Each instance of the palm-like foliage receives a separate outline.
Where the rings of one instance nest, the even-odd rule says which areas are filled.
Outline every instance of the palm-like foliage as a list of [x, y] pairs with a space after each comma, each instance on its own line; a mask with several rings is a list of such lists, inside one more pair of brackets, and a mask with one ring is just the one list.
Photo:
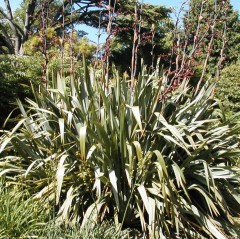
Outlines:
[[214, 85], [205, 86], [196, 97], [191, 96], [191, 92], [184, 84], [171, 96], [166, 100], [161, 100], [163, 86], [157, 73], [149, 75], [143, 70], [133, 90], [125, 77], [119, 77], [116, 71], [107, 87], [99, 79], [95, 78], [93, 71], [89, 74], [86, 66], [83, 75], [78, 79], [58, 79], [53, 84], [51, 89], [42, 89], [41, 94], [35, 93], [36, 101], [27, 100], [29, 106], [26, 112], [21, 102], [18, 102], [23, 116], [12, 131], [5, 134], [1, 139], [1, 152], [3, 156], [1, 160], [1, 175], [6, 174], [9, 180], [19, 180], [31, 190], [33, 195], [50, 204], [55, 203], [58, 220], [62, 222], [79, 221], [83, 226], [90, 220], [109, 218], [114, 218], [116, 224], [122, 227], [130, 227], [141, 228], [147, 237], [156, 238], [171, 238], [177, 235], [186, 238], [198, 238], [205, 237], [228, 238], [224, 233], [235, 234], [231, 229], [232, 213], [239, 213], [239, 199], [236, 189], [239, 185], [237, 178], [237, 169], [234, 165], [235, 158], [239, 156], [238, 143], [239, 124], [226, 121], [218, 102], [211, 98]]

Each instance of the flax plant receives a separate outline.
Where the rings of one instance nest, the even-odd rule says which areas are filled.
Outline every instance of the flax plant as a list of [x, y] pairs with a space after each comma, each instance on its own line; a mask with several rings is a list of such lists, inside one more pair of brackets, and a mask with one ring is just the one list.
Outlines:
[[35, 92], [35, 101], [28, 99], [26, 108], [19, 100], [18, 104], [22, 114], [14, 128], [2, 136], [0, 141], [1, 167], [0, 176], [5, 175], [6, 180], [21, 182], [35, 198], [39, 198], [45, 204], [52, 205], [56, 212], [57, 222], [62, 223], [77, 222], [83, 227], [91, 221], [101, 221], [111, 218], [119, 228], [134, 228], [142, 231], [142, 238], [227, 238], [235, 233], [231, 226], [233, 222], [232, 216], [239, 214], [239, 196], [236, 189], [239, 187], [238, 170], [234, 160], [239, 156], [239, 122], [226, 120], [220, 102], [211, 98], [215, 86], [206, 84], [194, 97], [186, 82], [164, 100], [160, 100], [165, 89], [161, 82], [163, 78], [155, 72], [149, 76], [143, 66], [133, 90], [131, 88], [131, 79], [120, 75], [114, 70], [106, 92], [102, 79], [95, 78], [94, 69], [89, 72], [85, 63], [83, 74], [78, 79], [57, 77], [46, 89], [42, 87], [41, 93]]

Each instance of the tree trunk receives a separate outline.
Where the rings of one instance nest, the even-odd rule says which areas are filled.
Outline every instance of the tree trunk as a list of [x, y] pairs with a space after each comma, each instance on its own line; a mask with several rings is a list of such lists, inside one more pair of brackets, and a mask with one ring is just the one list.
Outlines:
[[[9, 0], [4, 0], [4, 1], [6, 8], [6, 13], [0, 9], [0, 12], [7, 21], [10, 27], [11, 31], [11, 37], [6, 31], [2, 31], [0, 38], [1, 43], [6, 47], [7, 47], [10, 54], [17, 54], [15, 55], [23, 54], [23, 49], [22, 45], [28, 40], [28, 36], [30, 31], [30, 28], [33, 22], [33, 16], [37, 2], [37, 0], [34, 0], [30, 1], [26, 10], [24, 27], [22, 30], [21, 28], [14, 20], [11, 7]], [[0, 26], [1, 29], [4, 29], [4, 26]]]

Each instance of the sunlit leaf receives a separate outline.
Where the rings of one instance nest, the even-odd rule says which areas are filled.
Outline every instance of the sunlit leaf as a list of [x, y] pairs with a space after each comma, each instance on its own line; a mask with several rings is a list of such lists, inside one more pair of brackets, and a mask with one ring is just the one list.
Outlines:
[[69, 156], [67, 155], [63, 155], [60, 159], [58, 165], [56, 175], [57, 182], [56, 195], [56, 204], [60, 203], [59, 202], [60, 197], [62, 188], [63, 181], [65, 169], [64, 163], [66, 159]]

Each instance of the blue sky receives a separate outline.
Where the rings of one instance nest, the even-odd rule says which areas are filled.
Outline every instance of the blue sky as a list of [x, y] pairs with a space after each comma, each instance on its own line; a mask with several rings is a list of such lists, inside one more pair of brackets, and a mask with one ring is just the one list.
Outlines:
[[[157, 5], [162, 5], [168, 7], [172, 7], [178, 10], [178, 9], [183, 1], [184, 0], [143, 0], [144, 4], [145, 3], [149, 3]], [[91, 40], [96, 41], [97, 36], [96, 38], [97, 31], [95, 28], [91, 28], [83, 26], [80, 28], [88, 33], [88, 36]], [[233, 5], [234, 9], [239, 11], [240, 13], [240, 0], [231, 0], [231, 4]], [[19, 5], [22, 1], [23, 0], [10, 0], [10, 4], [11, 4], [13, 10], [15, 10]], [[6, 6], [4, 4], [4, 0], [0, 0], [0, 6], [2, 7]], [[105, 39], [104, 34], [101, 41], [102, 43]], [[142, 0], [139, 0], [140, 3]]]
[[[179, 7], [183, 1], [184, 0], [142, 0], [146, 3], [149, 3], [159, 5], [163, 5], [169, 7]], [[234, 8], [240, 12], [240, 0], [231, 0], [231, 4], [235, 7]], [[11, 6], [12, 4], [13, 9], [17, 8], [22, 1], [23, 0], [10, 0]], [[4, 0], [0, 0], [0, 6], [4, 6]], [[141, 2], [141, 0], [138, 1]]]

